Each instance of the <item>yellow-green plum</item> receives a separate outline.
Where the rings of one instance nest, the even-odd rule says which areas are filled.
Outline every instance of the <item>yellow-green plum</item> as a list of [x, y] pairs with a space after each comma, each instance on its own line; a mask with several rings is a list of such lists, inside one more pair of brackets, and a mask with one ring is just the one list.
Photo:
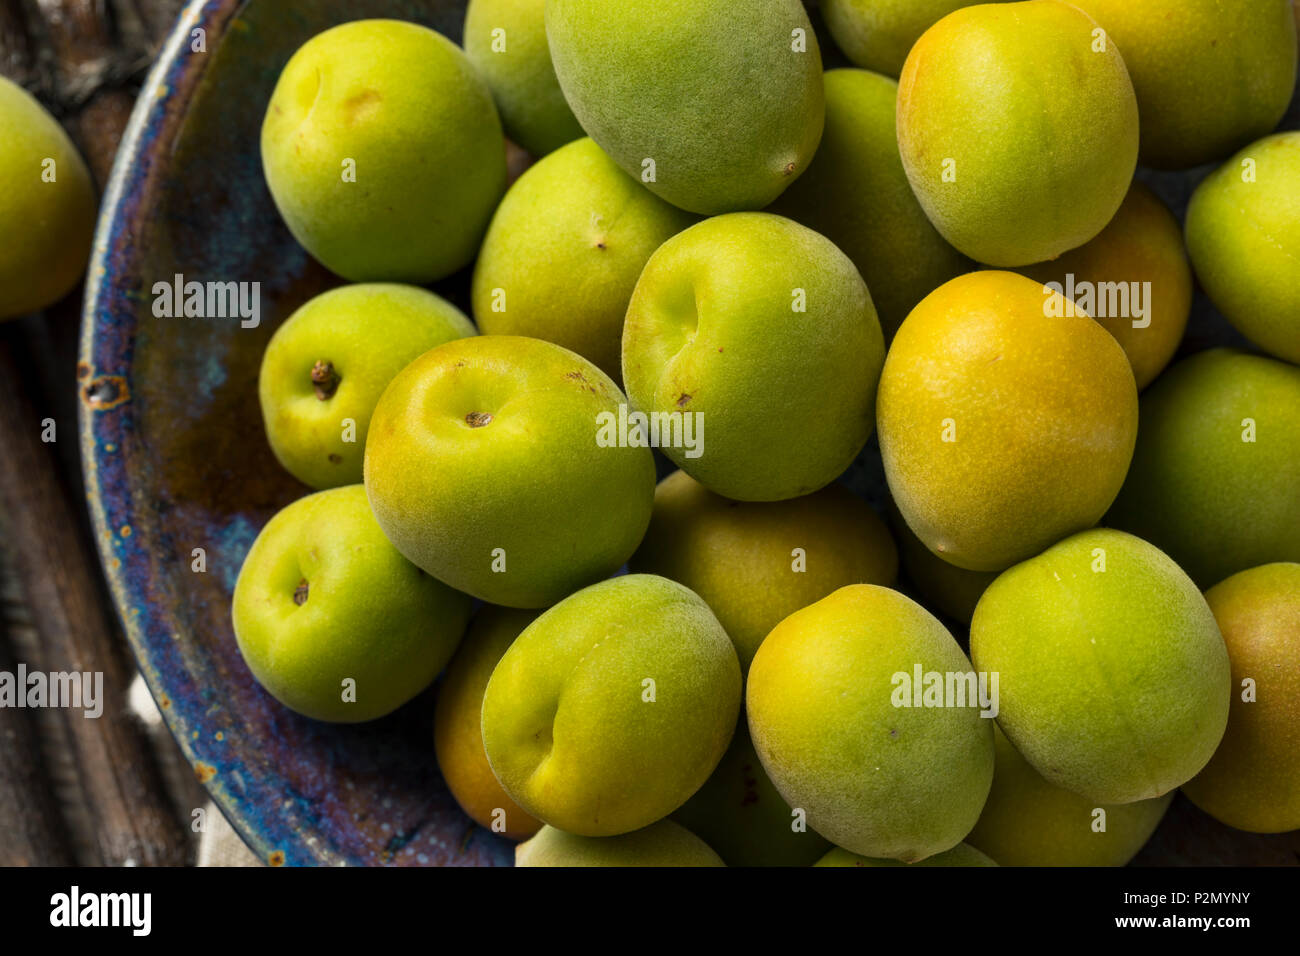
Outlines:
[[1135, 170], [1138, 147], [1138, 109], [1124, 61], [1113, 43], [1099, 48], [1096, 23], [1073, 5], [1053, 0], [1027, 0], [1015, 3], [988, 3], [956, 10], [927, 30], [913, 47], [901, 72], [898, 101], [898, 141], [904, 169], [923, 208], [940, 232], [958, 251], [992, 266], [1020, 266], [1051, 259], [1094, 238], [1119, 209]]
[[736, 724], [741, 694], [741, 671], [729, 638], [703, 600], [680, 584], [652, 575], [624, 575], [587, 587], [546, 611], [517, 638], [498, 663], [486, 688], [482, 711], [483, 740], [491, 767], [507, 793], [527, 812], [558, 829], [583, 836], [613, 836], [644, 828], [676, 810], [706, 781], [725, 752]]
[[552, 65], [545, 29], [545, 0], [469, 0], [463, 34], [464, 52], [491, 89], [506, 135], [531, 153], [540, 157], [584, 135], [565, 99]]
[[1232, 698], [1227, 731], [1211, 762], [1182, 788], [1185, 794], [1203, 810], [1230, 826], [1254, 832], [1275, 833], [1300, 829], [1300, 563], [1278, 562], [1240, 572], [1217, 584], [1206, 593], [1206, 599], [1217, 620], [1227, 646], [1232, 675]]
[[971, 866], [983, 867], [996, 866], [999, 864], [982, 852], [965, 843], [960, 843], [951, 849], [910, 864], [898, 860], [869, 858], [838, 847], [832, 849], [812, 865], [819, 867], [892, 867], [913, 865], [918, 866], [960, 867]]
[[830, 847], [829, 842], [808, 827], [805, 820], [790, 807], [769, 779], [753, 747], [743, 715], [730, 746], [710, 778], [673, 816], [675, 820], [703, 838], [729, 866], [806, 866], [821, 857]]
[[426, 27], [395, 20], [358, 20], [329, 29], [308, 41], [290, 58], [272, 94], [261, 131], [261, 155], [266, 180], [276, 206], [295, 239], [326, 268], [351, 281], [429, 282], [451, 274], [471, 262], [506, 183], [506, 145], [490, 90], [458, 46]]
[[[707, 219], [669, 239], [650, 258], [634, 290], [625, 321], [622, 345], [623, 378], [632, 404], [664, 430], [674, 421], [681, 425], [660, 448], [682, 470], [713, 491], [740, 501], [774, 501], [808, 494], [830, 483], [849, 466], [872, 431], [877, 382], [884, 355], [883, 337], [870, 295], [855, 266], [830, 240], [786, 218], [765, 213], [736, 213]], [[691, 448], [686, 441], [688, 426], [694, 426]]]
[[912, 531], [936, 554], [959, 568], [995, 572], [1033, 555], [1071, 533], [1094, 525], [1111, 505], [1125, 478], [1137, 434], [1138, 398], [1132, 370], [1121, 346], [1099, 324], [1035, 281], [1009, 272], [983, 271], [960, 276], [931, 293], [904, 321], [889, 351], [880, 380], [877, 417], [884, 468], [893, 499]]
[[963, 624], [968, 626], [981, 594], [997, 576], [999, 572], [970, 571], [949, 563], [932, 552], [907, 525], [895, 506], [890, 509], [891, 524], [897, 540], [901, 566], [908, 582], [914, 586], [927, 608], [935, 609]]
[[1129, 474], [1105, 524], [1133, 532], [1166, 552], [1204, 589], [1237, 572], [1267, 563], [1300, 561], [1300, 369], [1282, 362], [1229, 349], [1212, 349], [1179, 361], [1143, 394], [1138, 440]]
[[531, 839], [516, 848], [516, 867], [720, 867], [725, 865], [720, 857], [702, 840], [671, 820], [662, 820], [640, 830], [615, 836], [591, 837], [568, 833], [551, 826], [545, 826]]
[[502, 788], [491, 769], [484, 748], [481, 729], [481, 714], [483, 695], [494, 668], [516, 637], [537, 617], [536, 612], [485, 605], [479, 609], [440, 683], [434, 719], [434, 740], [437, 763], [449, 790], [470, 819], [513, 840], [524, 840], [538, 831], [542, 824], [519, 807]]
[[1187, 209], [1186, 240], [1199, 281], [1215, 305], [1244, 336], [1275, 356], [1300, 365], [1300, 130], [1273, 135], [1249, 145], [1200, 183]]
[[866, 503], [837, 483], [812, 494], [779, 502], [739, 502], [718, 496], [681, 471], [675, 471], [657, 485], [650, 527], [630, 563], [635, 570], [662, 575], [688, 586], [706, 600], [735, 644], [743, 668], [747, 668], [763, 638], [785, 617], [850, 583], [894, 584], [899, 557], [888, 529]]
[[781, 195], [768, 210], [796, 220], [829, 238], [853, 261], [867, 284], [887, 341], [913, 307], [937, 286], [974, 266], [946, 242], [927, 218], [911, 189], [899, 158], [895, 128], [897, 83], [885, 76], [863, 70], [839, 69], [825, 73], [826, 122], [821, 145], [806, 173]]
[[979, 820], [965, 841], [999, 861], [1002, 866], [1124, 866], [1145, 845], [1164, 815], [1173, 798], [1173, 790], [1159, 797], [1122, 804], [1102, 804], [1048, 782], [1019, 754], [1000, 729], [995, 728], [995, 768], [992, 788]]
[[846, 587], [784, 619], [760, 645], [749, 672], [746, 703], [751, 738], [768, 775], [790, 807], [806, 811], [808, 824], [833, 843], [860, 855], [914, 862], [955, 847], [976, 823], [993, 775], [992, 720], [982, 716], [980, 696], [988, 703], [995, 688], [986, 683], [983, 696], [965, 654], [945, 627], [919, 605], [894, 590], [860, 583]]
[[288, 708], [315, 720], [346, 723], [368, 721], [388, 714], [428, 687], [452, 656], [464, 632], [470, 609], [469, 599], [426, 574], [402, 557], [379, 530], [360, 484], [310, 494], [279, 511], [259, 533], [240, 570], [233, 597], [233, 627], [243, 659], [261, 686]]
[[1137, 387], [1143, 389], [1167, 366], [1182, 339], [1190, 313], [1193, 293], [1192, 273], [1177, 219], [1147, 187], [1135, 181], [1115, 217], [1093, 240], [1049, 262], [1023, 268], [1017, 271], [1066, 295], [1112, 334], [1122, 347], [1132, 366]]
[[960, 8], [973, 5], [976, 0], [821, 0], [820, 8], [834, 42], [854, 64], [864, 68], [897, 77], [912, 46], [927, 29], [943, 17]]
[[476, 334], [472, 324], [459, 309], [433, 293], [418, 287], [384, 283], [344, 286], [318, 295], [296, 310], [276, 332], [264, 351], [259, 377], [259, 399], [268, 440], [279, 462], [303, 483], [318, 489], [362, 482], [364, 450], [371, 414], [386, 386], [407, 364], [429, 349], [453, 339]]
[[89, 257], [96, 212], [96, 198], [88, 168], [64, 129], [28, 92], [8, 79], [0, 75], [0, 180], [6, 185], [0, 192], [0, 233], [7, 237], [0, 259], [0, 321], [43, 309], [64, 297], [78, 283]]
[[970, 644], [973, 661], [981, 672], [999, 673], [1000, 696], [998, 723], [1016, 749], [1047, 781], [1103, 804], [1129, 803], [1161, 796], [1192, 778], [1210, 760], [1223, 734], [1229, 709], [1229, 662], [1224, 643], [1209, 607], [1191, 579], [1163, 552], [1139, 538], [1109, 528], [1078, 533], [1000, 575], [982, 596], [972, 619]]
[[807, 168], [822, 134], [824, 110], [820, 52], [810, 22], [800, 0], [732, 0], [723, 3], [694, 0], [626, 0], [614, 5], [596, 0], [547, 0], [546, 27], [554, 67], [564, 94], [584, 130], [625, 170], [662, 198], [688, 211], [706, 215], [765, 207]]
[[601, 422], [614, 419], [627, 400], [609, 377], [580, 356], [552, 343], [518, 336], [477, 336], [448, 342], [421, 355], [394, 378], [379, 400], [371, 420], [364, 461], [365, 486], [380, 525], [402, 554], [433, 576], [482, 600], [511, 607], [540, 608], [616, 571], [636, 549], [649, 522], [655, 478], [652, 454], [647, 447], [600, 442]]
[[1143, 164], [1159, 168], [1184, 168], [1218, 160], [1252, 140], [1271, 132], [1282, 118], [1294, 90], [1297, 64], [1296, 26], [1290, 0], [1074, 0], [1076, 4], [1099, 23], [1122, 54], [1136, 92], [1140, 113], [1140, 157]]
[[493, 218], [474, 270], [472, 293], [474, 315], [484, 333], [532, 336], [554, 342], [588, 358], [616, 381], [620, 378], [620, 351], [624, 317], [636, 282], [649, 257], [663, 242], [695, 221], [694, 217], [661, 200], [620, 169], [591, 139], [585, 138], [562, 147], [528, 169], [509, 190]]

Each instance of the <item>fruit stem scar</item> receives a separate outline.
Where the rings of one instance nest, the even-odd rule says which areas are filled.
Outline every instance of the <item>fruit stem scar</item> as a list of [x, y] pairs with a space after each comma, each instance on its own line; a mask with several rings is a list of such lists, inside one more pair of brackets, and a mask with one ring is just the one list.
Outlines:
[[493, 416], [489, 413], [475, 412], [470, 412], [465, 416], [465, 420], [468, 425], [473, 428], [483, 427], [488, 424], [493, 420]]
[[309, 593], [309, 585], [307, 579], [301, 579], [295, 589], [293, 595], [294, 603], [299, 606], [303, 605], [307, 602]]
[[318, 400], [325, 401], [333, 397], [337, 389], [341, 379], [331, 362], [327, 360], [317, 360], [313, 366], [310, 375], [311, 381]]

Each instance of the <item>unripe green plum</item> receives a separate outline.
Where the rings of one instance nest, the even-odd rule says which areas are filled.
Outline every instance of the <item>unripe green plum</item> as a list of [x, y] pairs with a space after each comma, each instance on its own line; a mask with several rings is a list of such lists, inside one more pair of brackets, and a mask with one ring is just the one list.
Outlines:
[[871, 858], [859, 855], [838, 847], [834, 848], [813, 865], [819, 867], [897, 867], [910, 865], [947, 867], [956, 866], [972, 866], [981, 867], [998, 866], [997, 862], [973, 847], [965, 843], [960, 843], [951, 849], [910, 864], [898, 860]]
[[833, 843], [860, 855], [914, 862], [955, 847], [976, 823], [993, 775], [992, 720], [982, 716], [978, 700], [925, 702], [919, 686], [910, 694], [912, 674], [970, 675], [971, 665], [950, 633], [928, 612], [898, 592], [872, 585], [851, 585], [787, 617], [763, 641], [749, 671], [746, 702], [751, 738], [769, 777], [791, 807], [806, 810], [808, 824]]
[[63, 298], [79, 282], [89, 256], [95, 222], [97, 202], [89, 171], [67, 133], [39, 102], [18, 85], [0, 75], [0, 181], [5, 184], [0, 193], [0, 235], [7, 237], [0, 258], [0, 321], [40, 310]]
[[565, 99], [553, 69], [545, 29], [545, 0], [469, 0], [463, 34], [465, 53], [491, 89], [507, 136], [538, 158], [584, 135]]
[[1174, 796], [1172, 791], [1158, 797], [1124, 804], [1102, 804], [1048, 782], [1019, 754], [1000, 729], [995, 728], [995, 768], [992, 788], [979, 820], [965, 841], [1008, 866], [1124, 866], [1139, 852], [1159, 824]]
[[741, 671], [729, 638], [703, 600], [682, 585], [651, 575], [624, 575], [587, 587], [546, 611], [517, 638], [498, 663], [485, 692], [482, 711], [483, 741], [491, 767], [507, 793], [528, 813], [557, 828], [583, 836], [614, 836], [647, 827], [680, 807], [708, 778], [725, 752], [735, 727], [741, 696]]
[[585, 138], [560, 148], [528, 169], [509, 190], [493, 218], [474, 270], [472, 295], [475, 318], [486, 334], [525, 335], [552, 341], [584, 356], [617, 382], [620, 377], [620, 352], [624, 319], [634, 287], [649, 257], [663, 242], [695, 221], [694, 217], [661, 200], [620, 169], [591, 139]]
[[1300, 562], [1300, 369], [1280, 361], [1227, 349], [1212, 349], [1179, 361], [1143, 394], [1138, 437], [1131, 468], [1105, 523], [1135, 533], [1168, 553], [1204, 589], [1239, 571], [1278, 561]]
[[858, 66], [895, 77], [899, 75], [908, 53], [918, 38], [932, 25], [946, 15], [962, 7], [973, 5], [976, 0], [821, 0], [820, 8], [832, 37], [848, 59]]
[[911, 49], [900, 77], [898, 105], [898, 141], [904, 168], [923, 208], [942, 235], [963, 254], [993, 266], [1020, 266], [1051, 259], [1094, 238], [1119, 209], [1135, 170], [1138, 147], [1138, 106], [1123, 59], [1113, 43], [1101, 45], [1097, 24], [1075, 6], [1055, 0], [1027, 0], [1015, 3], [987, 3], [956, 10], [928, 29]]
[[807, 172], [780, 196], [768, 211], [789, 217], [827, 236], [852, 260], [866, 282], [888, 341], [917, 302], [938, 286], [974, 265], [949, 245], [930, 222], [911, 189], [899, 157], [895, 126], [898, 84], [887, 77], [863, 70], [839, 69], [825, 73], [826, 123], [821, 144]]
[[593, 837], [574, 835], [546, 825], [532, 838], [516, 847], [516, 867], [720, 867], [725, 865], [715, 852], [703, 841], [679, 825], [669, 820], [661, 820], [643, 829], [617, 836]]
[[716, 493], [744, 501], [773, 501], [809, 494], [830, 483], [847, 468], [868, 439], [873, 426], [876, 386], [884, 353], [883, 337], [868, 290], [854, 265], [830, 240], [788, 219], [766, 213], [738, 213], [710, 218], [672, 237], [652, 255], [638, 281], [627, 312], [622, 347], [624, 381], [632, 404], [641, 412], [657, 416], [684, 415], [701, 429], [696, 450], [679, 441], [661, 449], [679, 468]]
[[1210, 759], [1224, 733], [1229, 707], [1229, 663], [1224, 643], [1209, 607], [1191, 579], [1163, 552], [1137, 537], [1108, 528], [1078, 533], [1000, 575], [981, 597], [971, 624], [970, 652], [978, 670], [999, 673], [1000, 703], [998, 723], [1016, 749], [1047, 781], [1103, 804], [1129, 803], [1162, 796], [1192, 778]]
[[464, 632], [470, 609], [470, 599], [425, 574], [401, 556], [382, 534], [359, 484], [311, 494], [282, 509], [259, 533], [240, 570], [233, 597], [233, 627], [243, 659], [264, 689], [291, 710], [318, 720], [351, 723], [375, 719], [393, 711], [426, 688], [452, 656]]
[[1300, 131], [1288, 131], [1250, 144], [1200, 183], [1187, 209], [1186, 240], [1198, 280], [1216, 306], [1242, 334], [1276, 357], [1300, 365], [1300, 227]]
[[402, 553], [430, 574], [482, 600], [511, 607], [540, 608], [616, 571], [636, 549], [648, 523], [653, 502], [654, 462], [648, 447], [599, 444], [602, 416], [615, 416], [626, 400], [616, 385], [589, 361], [552, 343], [517, 336], [477, 336], [449, 342], [423, 354], [396, 376], [381, 397], [371, 421], [364, 462], [365, 485], [380, 526]]
[[829, 485], [814, 494], [778, 502], [736, 502], [713, 493], [680, 470], [658, 484], [649, 530], [630, 563], [635, 570], [659, 574], [688, 586], [706, 600], [735, 644], [743, 668], [747, 669], [761, 641], [783, 618], [850, 583], [893, 585], [898, 567], [897, 551], [887, 528], [866, 503], [838, 484]]
[[453, 339], [476, 334], [474, 327], [461, 311], [440, 297], [419, 287], [379, 283], [341, 287], [321, 294], [301, 306], [277, 330], [264, 352], [259, 377], [259, 398], [268, 440], [279, 462], [303, 483], [318, 489], [362, 482], [365, 441], [373, 409], [390, 380], [421, 353]]
[[294, 238], [325, 267], [351, 281], [429, 282], [451, 274], [471, 262], [506, 183], [505, 141], [489, 88], [457, 45], [424, 26], [396, 20], [359, 20], [333, 27], [309, 40], [289, 60], [272, 95], [261, 132], [262, 165], [272, 197]]
[[688, 211], [707, 215], [765, 207], [807, 168], [822, 134], [824, 109], [820, 51], [807, 15], [798, 0], [624, 0], [614, 5], [598, 0], [547, 0], [546, 24], [553, 64], [565, 96], [584, 130], [624, 169], [664, 199]]

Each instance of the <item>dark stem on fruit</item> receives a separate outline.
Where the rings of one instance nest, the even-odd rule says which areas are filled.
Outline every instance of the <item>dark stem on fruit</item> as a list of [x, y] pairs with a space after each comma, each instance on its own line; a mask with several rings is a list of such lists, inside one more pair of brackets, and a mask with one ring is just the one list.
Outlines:
[[468, 425], [473, 428], [483, 427], [493, 421], [493, 417], [490, 413], [472, 412], [465, 415], [465, 420]]
[[311, 381], [314, 387], [317, 400], [325, 401], [333, 397], [341, 380], [332, 363], [327, 360], [318, 360], [314, 365], [311, 371]]
[[294, 603], [299, 606], [303, 605], [307, 602], [309, 593], [309, 585], [307, 579], [301, 579], [295, 590], [293, 596]]

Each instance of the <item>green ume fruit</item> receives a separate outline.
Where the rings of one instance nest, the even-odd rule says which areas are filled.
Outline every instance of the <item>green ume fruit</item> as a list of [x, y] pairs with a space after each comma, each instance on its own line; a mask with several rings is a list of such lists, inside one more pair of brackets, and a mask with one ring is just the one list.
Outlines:
[[821, 0], [820, 8], [833, 39], [848, 58], [858, 66], [897, 77], [912, 46], [925, 30], [946, 15], [962, 7], [973, 5], [973, 0]]
[[1047, 781], [1101, 803], [1127, 803], [1162, 796], [1194, 776], [1208, 762], [1223, 735], [1229, 704], [1229, 665], [1224, 643], [1209, 607], [1191, 579], [1158, 548], [1123, 532], [1101, 529], [1078, 533], [1002, 574], [982, 595], [971, 623], [971, 656], [978, 670], [999, 673], [1000, 701], [998, 723], [1016, 749]]
[[89, 256], [96, 215], [96, 197], [86, 165], [63, 128], [28, 92], [0, 75], [0, 183], [0, 234], [6, 238], [0, 256], [0, 321], [43, 309], [64, 297], [79, 281]]
[[765, 207], [806, 169], [821, 136], [824, 110], [820, 52], [808, 18], [799, 0], [623, 0], [615, 5], [595, 0], [547, 0], [546, 23], [553, 65], [568, 102], [585, 131], [624, 169], [664, 199], [684, 209], [706, 215]]
[[278, 329], [264, 352], [259, 377], [259, 398], [268, 440], [279, 462], [299, 480], [316, 489], [362, 482], [364, 450], [371, 414], [386, 386], [406, 365], [427, 350], [453, 339], [477, 334], [471, 322], [456, 308], [435, 294], [418, 287], [378, 283], [346, 286], [323, 293], [302, 306]]
[[477, 336], [449, 342], [423, 354], [396, 376], [381, 397], [371, 420], [364, 462], [365, 486], [380, 525], [399, 551], [430, 574], [482, 600], [511, 607], [545, 607], [577, 589], [614, 573], [636, 549], [648, 523], [653, 500], [654, 464], [649, 448], [601, 440], [602, 422], [615, 420], [626, 400], [615, 384], [586, 359], [549, 342], [514, 336]]
[[949, 850], [926, 858], [913, 864], [908, 864], [898, 860], [870, 858], [858, 855], [838, 847], [833, 849], [815, 863], [816, 867], [896, 867], [912, 865], [921, 866], [967, 866], [986, 867], [998, 865], [993, 859], [966, 843], [961, 843]]
[[715, 852], [699, 838], [670, 820], [662, 820], [643, 829], [613, 837], [585, 837], [568, 833], [550, 826], [543, 827], [536, 835], [516, 848], [516, 867], [719, 867], [725, 865]]
[[704, 601], [684, 586], [653, 575], [625, 575], [580, 590], [541, 615], [516, 640], [498, 663], [485, 692], [482, 710], [483, 741], [491, 767], [507, 793], [530, 814], [559, 829], [583, 836], [614, 836], [649, 826], [678, 808], [708, 779], [727, 747], [736, 724], [741, 694], [741, 674], [731, 642]]
[[472, 297], [475, 317], [485, 334], [525, 335], [552, 341], [584, 356], [617, 381], [620, 377], [620, 351], [624, 319], [634, 287], [649, 257], [663, 242], [695, 221], [694, 217], [661, 200], [620, 169], [592, 140], [585, 138], [562, 147], [528, 169], [510, 189], [493, 218], [474, 270]]
[[471, 261], [506, 184], [505, 143], [491, 93], [458, 46], [436, 33], [416, 24], [392, 20], [359, 20], [334, 27], [309, 40], [289, 60], [272, 95], [261, 132], [261, 154], [267, 185], [293, 237], [328, 269], [351, 281], [429, 282], [451, 274]]
[[375, 521], [360, 484], [314, 493], [284, 508], [262, 529], [245, 559], [235, 587], [232, 612], [234, 630], [242, 656], [263, 688], [290, 709], [317, 720], [352, 723], [383, 717], [426, 688], [451, 657], [464, 632], [470, 609], [470, 599], [427, 575], [404, 559], [386, 538]]
[[1124, 62], [1116, 45], [1099, 41], [1097, 24], [1075, 6], [1055, 0], [1029, 0], [1017, 3], [982, 4], [957, 10], [926, 31], [911, 50], [899, 80], [898, 140], [903, 166], [922, 206], [942, 235], [964, 254], [992, 266], [1020, 266], [1051, 259], [1092, 239], [1107, 225], [1121, 204], [1134, 174], [1138, 148], [1138, 108]]
[[466, 54], [491, 89], [507, 135], [526, 150], [540, 157], [583, 135], [583, 131], [566, 102], [553, 69], [545, 31], [545, 0], [470, 0], [466, 13], [463, 42]]
[[[765, 213], [737, 213], [708, 219], [667, 240], [648, 261], [632, 296], [623, 330], [623, 377], [632, 404], [641, 412], [666, 423], [681, 420], [682, 438], [660, 443], [662, 452], [691, 477], [718, 494], [744, 501], [774, 501], [812, 493], [842, 474], [864, 445], [873, 427], [876, 386], [884, 354], [883, 336], [867, 289], [854, 265], [830, 240], [786, 218]], [[694, 427], [693, 448], [686, 443], [686, 426]]]

